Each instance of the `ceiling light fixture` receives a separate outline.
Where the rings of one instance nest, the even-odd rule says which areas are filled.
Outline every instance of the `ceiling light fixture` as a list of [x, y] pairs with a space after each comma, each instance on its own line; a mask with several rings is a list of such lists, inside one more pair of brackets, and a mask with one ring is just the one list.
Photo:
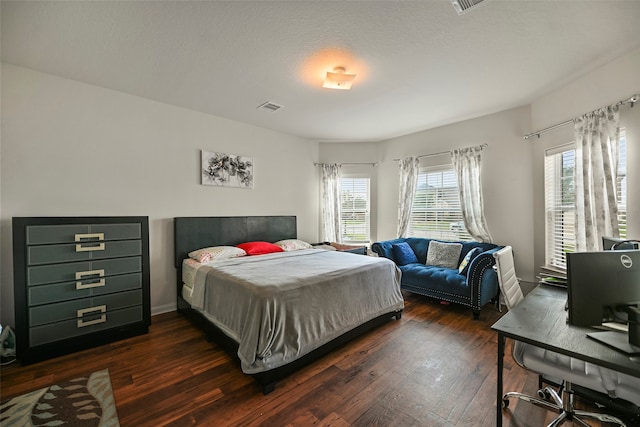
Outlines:
[[335, 67], [332, 72], [330, 71], [326, 73], [326, 78], [323, 84], [323, 87], [333, 89], [348, 90], [351, 88], [352, 82], [355, 78], [357, 74], [346, 74], [346, 71], [344, 67]]

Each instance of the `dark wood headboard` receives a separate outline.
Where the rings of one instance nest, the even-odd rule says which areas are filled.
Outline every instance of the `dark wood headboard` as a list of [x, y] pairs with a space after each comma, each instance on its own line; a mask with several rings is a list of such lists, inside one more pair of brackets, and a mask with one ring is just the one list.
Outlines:
[[175, 267], [180, 269], [189, 252], [206, 247], [226, 245], [231, 246], [250, 241], [264, 241], [273, 242], [284, 239], [292, 239], [297, 238], [297, 225], [295, 216], [244, 216], [240, 217], [174, 217], [174, 231]]

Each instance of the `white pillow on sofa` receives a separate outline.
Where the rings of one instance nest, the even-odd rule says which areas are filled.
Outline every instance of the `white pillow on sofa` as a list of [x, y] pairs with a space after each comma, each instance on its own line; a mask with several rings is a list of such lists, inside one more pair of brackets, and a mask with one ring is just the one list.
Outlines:
[[458, 243], [440, 242], [432, 240], [429, 243], [425, 265], [428, 265], [454, 269], [458, 269], [460, 255], [462, 248], [462, 244]]

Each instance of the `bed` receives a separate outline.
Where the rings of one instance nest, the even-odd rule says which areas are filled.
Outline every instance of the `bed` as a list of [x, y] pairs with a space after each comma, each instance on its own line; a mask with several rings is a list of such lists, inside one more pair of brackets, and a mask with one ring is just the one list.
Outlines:
[[274, 389], [277, 381], [348, 341], [394, 318], [400, 319], [404, 305], [400, 289], [400, 272], [391, 260], [341, 252], [310, 248], [202, 262], [189, 258], [189, 254], [201, 248], [227, 246], [256, 241], [275, 242], [297, 238], [296, 216], [246, 216], [242, 217], [174, 217], [175, 249], [175, 266], [177, 270], [177, 294], [178, 310], [194, 319], [207, 335], [240, 363], [242, 371], [253, 376], [265, 395]]

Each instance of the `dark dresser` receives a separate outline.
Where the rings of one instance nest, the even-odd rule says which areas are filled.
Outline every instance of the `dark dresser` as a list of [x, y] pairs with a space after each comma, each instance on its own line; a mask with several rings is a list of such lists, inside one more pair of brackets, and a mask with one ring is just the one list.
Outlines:
[[150, 324], [149, 236], [148, 217], [128, 217], [16, 217], [12, 218], [13, 234], [15, 320], [17, 357], [26, 364], [145, 333]]

